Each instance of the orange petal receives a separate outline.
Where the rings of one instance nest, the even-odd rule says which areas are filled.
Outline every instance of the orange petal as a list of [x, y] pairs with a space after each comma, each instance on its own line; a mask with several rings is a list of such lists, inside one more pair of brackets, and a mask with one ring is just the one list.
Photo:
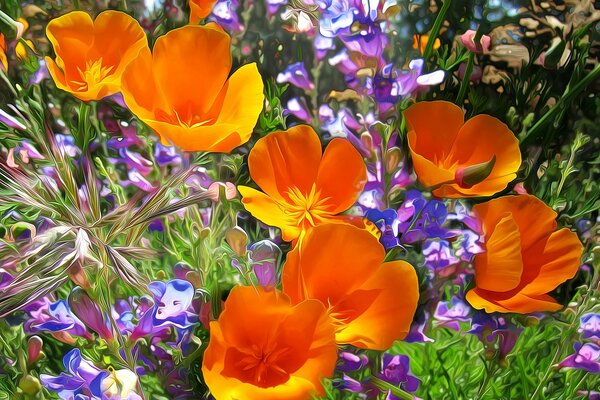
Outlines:
[[[408, 131], [408, 139], [413, 167], [420, 183], [427, 188], [436, 186], [444, 182], [453, 181], [454, 179], [454, 173], [448, 169], [436, 163], [420, 154], [414, 150], [411, 144], [416, 142], [417, 133], [414, 131]], [[435, 196], [445, 197], [443, 192], [440, 192], [441, 188], [434, 191]], [[446, 184], [441, 187], [444, 188]]]
[[327, 305], [336, 303], [344, 299], [346, 295], [360, 288], [380, 267], [385, 255], [384, 249], [377, 239], [367, 231], [345, 224], [322, 224], [308, 231], [302, 243], [289, 253], [283, 269], [282, 282], [284, 292], [296, 303], [308, 298], [317, 299]]
[[548, 235], [556, 229], [556, 223], [555, 219], [557, 215], [550, 207], [534, 196], [530, 195], [518, 195], [514, 196], [505, 196], [482, 203], [474, 206], [473, 211], [483, 223], [484, 234], [488, 234], [492, 232], [496, 225], [503, 217], [507, 213], [511, 213], [514, 220], [518, 225], [521, 239], [521, 248], [523, 252], [540, 240], [544, 240]]
[[552, 233], [546, 242], [542, 242], [541, 246], [534, 246], [529, 252], [524, 255], [527, 268], [534, 268], [527, 265], [530, 263], [537, 264], [537, 274], [529, 284], [522, 289], [522, 293], [529, 295], [540, 295], [545, 294], [553, 290], [559, 285], [575, 275], [580, 266], [583, 247], [576, 234], [566, 228], [564, 228]]
[[450, 102], [444, 101], [434, 101], [430, 102], [419, 102], [409, 107], [404, 113], [407, 125], [408, 132], [414, 131], [415, 135], [409, 136], [409, 144], [411, 151], [422, 156], [436, 164], [441, 163], [445, 158], [449, 152], [462, 125], [464, 120], [464, 113], [459, 107]]
[[328, 211], [335, 214], [345, 211], [355, 203], [363, 189], [367, 178], [365, 165], [361, 155], [348, 140], [336, 138], [329, 143], [323, 155], [319, 168], [316, 182], [316, 186], [321, 198], [327, 198]]
[[251, 176], [261, 189], [271, 196], [280, 199], [289, 199], [288, 192], [295, 187], [305, 194], [309, 193], [316, 179], [322, 152], [319, 138], [315, 131], [308, 125], [297, 125], [285, 131], [272, 133], [257, 141], [250, 153], [248, 161]]
[[141, 49], [136, 59], [131, 62], [126, 68], [122, 76], [121, 91], [125, 102], [132, 113], [148, 124], [150, 120], [154, 120], [157, 110], [169, 108], [154, 78], [154, 74], [152, 66], [152, 56], [149, 48], [147, 46]]
[[88, 14], [82, 11], [73, 11], [51, 20], [46, 27], [46, 34], [54, 49], [56, 56], [56, 66], [63, 71], [67, 82], [73, 80], [80, 80], [80, 74], [79, 69], [85, 70], [86, 57], [94, 42], [94, 27], [92, 19]]
[[[416, 310], [419, 297], [419, 286], [417, 276], [413, 267], [404, 261], [385, 262], [370, 279], [356, 291], [348, 295], [344, 301], [334, 306], [334, 312], [346, 310], [345, 314], [351, 318], [336, 334], [336, 339], [339, 343], [350, 344], [357, 347], [375, 350], [384, 350], [390, 347], [395, 340], [403, 339], [409, 331]], [[371, 291], [377, 292], [377, 296], [371, 300], [367, 307], [361, 303], [370, 298], [362, 295]], [[354, 311], [364, 309], [361, 313], [354, 313]]]
[[121, 75], [129, 63], [136, 58], [141, 49], [148, 46], [145, 33], [138, 21], [122, 11], [107, 10], [99, 14], [94, 22], [94, 44], [87, 57], [92, 60], [102, 58], [103, 65], [111, 66], [115, 66], [111, 73], [116, 79], [115, 85], [120, 85]]
[[154, 74], [162, 92], [170, 105], [169, 111], [175, 112], [178, 119], [190, 126], [204, 121], [196, 120], [207, 114], [212, 107], [226, 81], [231, 69], [230, 38], [226, 33], [212, 25], [202, 26], [195, 26], [189, 25], [170, 31], [157, 39], [153, 52]]
[[523, 264], [521, 252], [520, 237], [518, 227], [511, 214], [506, 214], [498, 223], [495, 227], [494, 231], [486, 238], [485, 248], [485, 252], [477, 255], [475, 258], [475, 278], [477, 287], [481, 289], [497, 292], [506, 292], [516, 288], [519, 285], [523, 271]]
[[287, 214], [282, 206], [266, 194], [249, 187], [242, 186], [238, 186], [238, 190], [242, 196], [242, 202], [247, 211], [251, 213], [256, 218], [268, 225], [277, 227], [282, 230], [282, 235], [284, 240], [289, 241], [296, 239], [301, 233], [301, 229], [296, 225], [296, 221]]
[[487, 295], [484, 291], [477, 289], [473, 289], [466, 293], [466, 299], [475, 309], [483, 309], [488, 313], [496, 312], [509, 313], [507, 312], [524, 314], [538, 312], [556, 311], [562, 308], [562, 305], [558, 303], [551, 297], [547, 295], [541, 295], [531, 296], [519, 293], [507, 299], [497, 300]]
[[454, 186], [457, 191], [467, 196], [490, 196], [505, 189], [510, 182], [516, 178], [516, 174], [521, 164], [521, 156], [518, 140], [505, 124], [496, 118], [486, 115], [477, 115], [466, 122], [460, 130], [452, 148], [447, 162], [461, 167], [465, 167], [489, 161], [495, 155], [496, 161], [490, 175], [484, 181], [469, 188]]
[[206, 18], [211, 12], [217, 0], [189, 0], [190, 14], [190, 21], [189, 19], [190, 24], [196, 24], [202, 19]]

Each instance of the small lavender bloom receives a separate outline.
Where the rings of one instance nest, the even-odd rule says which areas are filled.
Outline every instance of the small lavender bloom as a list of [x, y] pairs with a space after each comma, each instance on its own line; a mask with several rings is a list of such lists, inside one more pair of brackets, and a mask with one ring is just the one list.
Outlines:
[[0, 267], [0, 289], [1, 289], [7, 286], [12, 282], [14, 281], [14, 277], [8, 272], [4, 269]]
[[263, 240], [253, 244], [249, 247], [253, 270], [260, 285], [268, 290], [274, 288], [277, 283], [277, 270], [282, 253], [280, 249], [276, 244], [269, 240]]
[[137, 135], [136, 125], [125, 125], [121, 124], [120, 127], [121, 136], [115, 137], [110, 138], [107, 142], [107, 146], [111, 148], [121, 150], [119, 149], [127, 148], [133, 146], [143, 146], [144, 143]]
[[73, 158], [77, 156], [81, 152], [79, 148], [75, 145], [75, 140], [73, 136], [60, 134], [56, 133], [54, 137], [60, 151], [67, 156]]
[[178, 279], [174, 279], [165, 283], [158, 281], [152, 282], [147, 286], [154, 298], [155, 304], [152, 311], [153, 321], [153, 325], [157, 327], [166, 326], [174, 326], [180, 328], [188, 328], [194, 323], [196, 318], [194, 313], [188, 311], [191, 305], [195, 291], [191, 283], [187, 281]]
[[483, 248], [480, 246], [479, 241], [480, 238], [478, 234], [468, 229], [460, 230], [459, 243], [459, 248], [457, 249], [455, 254], [463, 261], [470, 262], [475, 255], [484, 252]]
[[5, 112], [4, 110], [0, 109], [0, 123], [2, 123], [11, 128], [22, 130], [25, 130], [27, 127], [17, 119], [11, 115]]
[[397, 211], [391, 209], [387, 209], [383, 211], [380, 211], [376, 209], [370, 209], [365, 213], [365, 218], [374, 223], [378, 227], [381, 232], [380, 243], [387, 249], [400, 245], [397, 237], [398, 229]]
[[209, 18], [212, 22], [216, 22], [225, 29], [232, 32], [240, 32], [244, 30], [244, 26], [240, 22], [237, 13], [237, 9], [239, 6], [239, 0], [220, 0], [215, 5]]
[[419, 191], [413, 190], [407, 192], [405, 201], [398, 211], [398, 217], [401, 222], [398, 229], [401, 234], [401, 243], [413, 243], [430, 238], [437, 238], [446, 239], [454, 236], [456, 234], [441, 226], [446, 220], [448, 213], [446, 208], [443, 202], [436, 200], [428, 201], [424, 199]]
[[335, 49], [333, 38], [324, 36], [320, 34], [317, 34], [314, 39], [314, 45], [316, 60], [320, 61], [326, 56], [328, 52]]
[[[380, 378], [395, 386], [397, 386], [401, 389], [408, 392], [415, 392], [419, 386], [420, 382], [417, 378], [411, 375], [409, 365], [410, 361], [408, 356], [404, 355], [394, 355], [384, 352], [382, 362], [382, 368]], [[396, 399], [398, 398], [389, 394], [388, 399]]]
[[133, 185], [144, 191], [149, 192], [153, 191], [155, 188], [139, 171], [135, 169], [128, 170], [128, 180], [122, 182], [123, 186]]
[[24, 325], [25, 331], [29, 333], [36, 333], [45, 331], [56, 332], [65, 332], [75, 336], [89, 338], [90, 336], [84, 325], [71, 311], [68, 304], [65, 300], [60, 300], [54, 303], [45, 303], [43, 307], [38, 308], [29, 312], [31, 317]]
[[516, 326], [503, 317], [487, 314], [483, 312], [475, 312], [472, 321], [472, 329], [467, 332], [478, 336], [481, 341], [486, 344], [491, 344], [497, 342], [499, 351], [498, 355], [501, 361], [510, 353], [516, 344], [518, 338], [523, 329]]
[[342, 34], [350, 34], [350, 28], [353, 24], [355, 11], [357, 11], [355, 2], [351, 0], [321, 0], [317, 2], [324, 11], [319, 22], [319, 27], [321, 35], [327, 38], [335, 38]]
[[451, 245], [447, 240], [437, 239], [427, 239], [424, 243], [422, 252], [425, 258], [426, 265], [433, 270], [439, 270], [455, 264], [459, 262], [459, 259], [454, 256]]
[[416, 313], [415, 320], [412, 324], [408, 334], [404, 339], [405, 342], [410, 343], [415, 343], [434, 342], [434, 339], [429, 338], [424, 331], [427, 326], [430, 315], [427, 311], [424, 311]]
[[82, 358], [80, 350], [76, 348], [67, 353], [63, 359], [63, 363], [66, 373], [62, 373], [58, 376], [53, 376], [45, 374], [40, 374], [40, 379], [43, 385], [49, 390], [57, 393], [60, 398], [64, 400], [102, 400], [102, 380], [109, 375], [107, 372], [103, 371], [96, 367], [90, 362]]
[[558, 364], [558, 368], [570, 368], [583, 369], [591, 373], [600, 373], [600, 348], [598, 345], [591, 343], [574, 343], [575, 354], [569, 356]]
[[281, 6], [287, 4], [288, 0], [266, 0], [268, 12], [269, 16], [273, 16]]
[[341, 351], [338, 356], [338, 363], [336, 369], [343, 372], [350, 372], [357, 371], [365, 367], [369, 362], [368, 357], [364, 354], [356, 354], [346, 351]]
[[285, 83], [289, 83], [293, 85], [306, 91], [310, 91], [315, 88], [314, 84], [311, 82], [308, 76], [308, 72], [303, 62], [301, 61], [289, 65], [284, 71], [278, 74], [276, 79], [279, 84]]
[[470, 322], [471, 320], [470, 315], [472, 310], [469, 305], [454, 295], [449, 302], [439, 302], [435, 312], [434, 317], [441, 322], [437, 325], [445, 326], [456, 331], [460, 331], [460, 326], [459, 322]]
[[68, 299], [68, 304], [75, 315], [88, 327], [100, 335], [104, 340], [111, 340], [113, 337], [113, 333], [108, 320], [108, 316], [102, 312], [100, 308], [88, 295], [85, 290], [79, 287], [75, 287], [70, 293]]
[[344, 373], [342, 379], [337, 379], [332, 382], [334, 387], [338, 389], [343, 390], [349, 391], [355, 393], [363, 393], [363, 385], [358, 381], [345, 374]]
[[294, 97], [288, 101], [286, 108], [284, 110], [284, 115], [292, 115], [301, 120], [310, 123], [312, 119], [311, 114], [305, 99], [302, 97], [298, 98]]
[[182, 165], [182, 158], [180, 154], [175, 146], [166, 146], [158, 142], [155, 145], [155, 149], [154, 156], [157, 163], [160, 167], [164, 167], [170, 165], [177, 167]]
[[39, 67], [38, 69], [30, 80], [30, 84], [40, 84], [44, 79], [48, 79], [50, 77], [45, 60], [39, 58], [38, 63]]
[[587, 313], [582, 316], [580, 322], [580, 327], [577, 332], [583, 333], [581, 338], [588, 339], [600, 339], [600, 313]]

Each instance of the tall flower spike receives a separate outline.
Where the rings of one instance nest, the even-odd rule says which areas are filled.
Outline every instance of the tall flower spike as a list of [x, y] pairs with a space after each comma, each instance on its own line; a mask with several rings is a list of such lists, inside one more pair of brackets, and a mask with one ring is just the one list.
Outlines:
[[485, 252], [475, 255], [475, 288], [467, 292], [466, 299], [474, 308], [483, 309], [487, 312], [501, 312], [530, 313], [540, 311], [556, 311], [563, 307], [547, 294], [565, 281], [573, 277], [579, 268], [583, 247], [576, 234], [565, 228], [557, 230], [556, 213], [539, 199], [530, 195], [506, 196], [476, 205], [473, 210], [480, 222], [480, 233], [484, 238]]
[[336, 327], [336, 341], [341, 344], [350, 344], [356, 347], [377, 350], [384, 350], [390, 347], [394, 341], [405, 337], [409, 330], [416, 309], [419, 296], [418, 280], [414, 269], [408, 262], [400, 261], [384, 262], [385, 250], [375, 237], [367, 231], [348, 224], [326, 224], [316, 227], [307, 233], [304, 239], [287, 257], [282, 276], [283, 291], [296, 303], [309, 299], [317, 299], [327, 307]]
[[236, 287], [231, 292], [224, 306], [224, 310], [218, 320], [210, 323], [210, 341], [204, 355], [202, 370], [205, 381], [213, 396], [218, 400], [242, 399], [247, 400], [306, 400], [316, 393], [324, 394], [320, 379], [332, 376], [337, 356], [334, 331], [323, 305], [319, 301], [309, 300], [293, 306], [288, 297], [280, 292], [250, 287]]
[[214, 23], [201, 26], [189, 25], [173, 30], [158, 38], [152, 52], [146, 46], [139, 54], [135, 61], [130, 64], [123, 75], [122, 91], [125, 102], [132, 112], [155, 131], [161, 137], [163, 144], [173, 144], [186, 151], [228, 152], [248, 141], [262, 109], [264, 100], [262, 79], [255, 63], [242, 66], [229, 77], [232, 61], [230, 50], [230, 36]]
[[319, 137], [311, 127], [306, 125], [299, 125], [284, 131], [272, 133], [258, 141], [250, 153], [248, 161], [251, 177], [265, 193], [243, 186], [237, 187], [243, 197], [242, 202], [247, 210], [258, 219], [267, 224], [281, 228], [284, 240], [291, 241], [298, 239], [302, 233], [320, 224], [345, 218], [337, 215], [351, 207], [357, 201], [366, 181], [366, 167], [358, 151], [346, 140], [339, 138], [333, 139], [322, 154]]
[[121, 77], [125, 68], [138, 54], [141, 49], [147, 46], [147, 40], [144, 31], [136, 20], [122, 12], [109, 10], [102, 12], [94, 21], [86, 12], [74, 11], [52, 20], [48, 24], [46, 32], [56, 54], [56, 60], [46, 57], [47, 68], [58, 88], [69, 92], [83, 101], [97, 100], [120, 91]]
[[521, 163], [521, 155], [517, 139], [507, 126], [497, 119], [488, 115], [478, 115], [465, 122], [463, 110], [452, 103], [444, 101], [415, 103], [404, 112], [408, 129], [408, 142], [415, 171], [419, 182], [424, 186], [433, 189], [433, 194], [439, 197], [457, 198], [483, 196], [491, 196], [505, 189], [515, 177]]

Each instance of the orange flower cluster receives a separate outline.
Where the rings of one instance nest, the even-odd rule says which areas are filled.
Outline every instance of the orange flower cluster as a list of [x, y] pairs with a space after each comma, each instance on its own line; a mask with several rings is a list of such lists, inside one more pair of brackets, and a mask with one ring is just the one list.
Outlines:
[[345, 223], [326, 223], [309, 230], [304, 240], [289, 254], [283, 269], [283, 292], [244, 287], [234, 288], [225, 304], [225, 309], [217, 321], [211, 323], [211, 335], [203, 365], [203, 375], [216, 400], [307, 399], [313, 393], [323, 394], [321, 379], [332, 376], [336, 360], [337, 344], [350, 344], [360, 348], [375, 350], [385, 350], [408, 333], [417, 306], [419, 294], [417, 277], [414, 268], [404, 261], [384, 262], [385, 250], [375, 237], [365, 230]]
[[[526, 195], [502, 197], [477, 205], [473, 209], [481, 225], [480, 232], [485, 252], [475, 257], [475, 288], [468, 292], [466, 298], [473, 307], [491, 312], [506, 312], [527, 313], [539, 311], [555, 311], [562, 307], [547, 294], [559, 285], [574, 276], [579, 266], [583, 249], [577, 235], [565, 228], [557, 231], [556, 213], [536, 197]], [[493, 195], [505, 189], [515, 177], [521, 163], [518, 141], [505, 124], [488, 115], [478, 115], [465, 122], [462, 110], [452, 103], [441, 101], [415, 103], [405, 111], [408, 133], [408, 142], [415, 171], [421, 184], [432, 189], [434, 195], [441, 197], [458, 198]]]
[[109, 95], [121, 92], [129, 109], [156, 132], [165, 144], [174, 144], [186, 151], [228, 152], [248, 140], [263, 106], [263, 83], [255, 63], [244, 65], [229, 77], [232, 61], [230, 51], [230, 38], [218, 25], [187, 26], [171, 31], [157, 40], [153, 50], [149, 49], [146, 35], [137, 21], [125, 13], [116, 11], [104, 11], [93, 21], [87, 13], [76, 11], [52, 20], [47, 26], [47, 34], [56, 54], [55, 60], [47, 57], [48, 69], [57, 86], [84, 101], [97, 100]]
[[[343, 139], [333, 139], [323, 154], [317, 134], [309, 126], [297, 126], [286, 131], [272, 133], [259, 140], [249, 155], [250, 174], [265, 193], [246, 187], [239, 187], [246, 209], [264, 222], [281, 228], [285, 239], [295, 241], [295, 247], [288, 255], [282, 271], [282, 292], [240, 287], [233, 289], [218, 320], [211, 323], [211, 337], [202, 367], [206, 381], [216, 399], [307, 399], [313, 393], [324, 394], [320, 379], [332, 376], [335, 365], [336, 344], [350, 344], [363, 349], [385, 350], [408, 333], [418, 303], [419, 287], [414, 267], [403, 261], [384, 262], [385, 250], [376, 237], [365, 229], [347, 223], [346, 217], [336, 215], [353, 205], [365, 184], [366, 172], [362, 158], [349, 142]], [[335, 164], [344, 161], [344, 169]]]

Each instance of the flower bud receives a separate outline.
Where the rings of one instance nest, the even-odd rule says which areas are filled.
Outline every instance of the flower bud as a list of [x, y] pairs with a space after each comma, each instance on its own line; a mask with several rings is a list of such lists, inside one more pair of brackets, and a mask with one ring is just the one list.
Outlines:
[[113, 337], [113, 333], [106, 321], [100, 308], [89, 296], [83, 288], [75, 287], [68, 297], [68, 303], [71, 310], [85, 325], [98, 334], [105, 340], [111, 340]]
[[246, 253], [246, 247], [248, 243], [248, 237], [246, 233], [243, 229], [236, 225], [235, 227], [226, 232], [226, 241], [232, 249], [237, 256], [243, 257]]
[[457, 184], [461, 187], [466, 188], [470, 188], [475, 185], [484, 181], [491, 173], [495, 164], [496, 160], [495, 154], [490, 161], [485, 162], [477, 164], [462, 168], [457, 169], [455, 173], [455, 180]]
[[38, 336], [33, 336], [29, 338], [27, 345], [27, 359], [28, 365], [32, 365], [40, 359], [41, 359], [44, 354], [41, 350], [43, 345], [42, 339]]

